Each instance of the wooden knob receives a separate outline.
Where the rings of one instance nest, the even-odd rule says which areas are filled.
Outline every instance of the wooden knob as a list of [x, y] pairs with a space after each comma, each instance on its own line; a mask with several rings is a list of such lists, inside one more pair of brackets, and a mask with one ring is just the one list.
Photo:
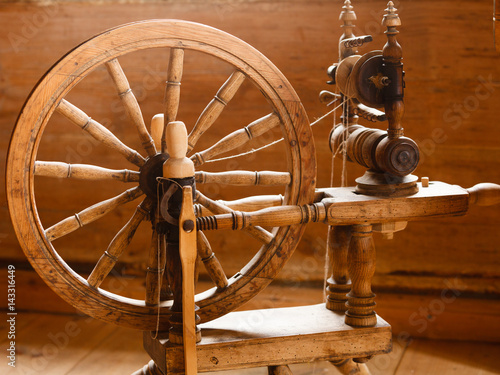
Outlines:
[[195, 173], [194, 164], [186, 155], [188, 148], [187, 139], [187, 131], [183, 122], [179, 121], [173, 121], [168, 124], [165, 129], [165, 135], [167, 148], [170, 156], [163, 165], [163, 177], [168, 178], [182, 178], [193, 177]]
[[154, 141], [157, 150], [161, 150], [161, 142], [164, 126], [164, 114], [157, 114], [152, 118], [151, 123], [151, 135]]
[[494, 205], [500, 203], [500, 185], [492, 183], [480, 183], [466, 190], [469, 192], [469, 204], [475, 204], [481, 206], [487, 206]]

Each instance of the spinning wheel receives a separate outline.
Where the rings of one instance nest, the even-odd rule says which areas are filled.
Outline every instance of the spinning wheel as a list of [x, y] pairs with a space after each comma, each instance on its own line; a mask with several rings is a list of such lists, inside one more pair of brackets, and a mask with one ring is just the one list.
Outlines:
[[[341, 122], [332, 129], [329, 141], [332, 151], [341, 150], [345, 159], [368, 168], [364, 176], [357, 179], [357, 187], [315, 189], [314, 145], [306, 113], [292, 87], [274, 65], [252, 47], [230, 35], [206, 26], [183, 21], [155, 20], [124, 25], [94, 37], [67, 54], [39, 81], [20, 114], [10, 145], [7, 168], [7, 196], [15, 230], [28, 259], [39, 274], [64, 300], [95, 318], [144, 331], [144, 346], [153, 361], [135, 374], [188, 374], [268, 365], [270, 374], [291, 374], [287, 364], [328, 359], [344, 373], [364, 373], [364, 363], [374, 355], [391, 351], [391, 326], [376, 314], [371, 282], [375, 269], [375, 250], [372, 234], [377, 231], [389, 236], [405, 228], [408, 221], [465, 214], [470, 203], [485, 205], [500, 203], [500, 186], [484, 183], [468, 189], [423, 179], [420, 184], [412, 173], [418, 165], [419, 153], [416, 143], [402, 134], [404, 79], [401, 48], [396, 39], [401, 22], [391, 1], [382, 20], [388, 40], [383, 49], [358, 55], [356, 49], [373, 38], [353, 35], [355, 15], [350, 0], [346, 0], [340, 18], [344, 32], [339, 42], [339, 62], [329, 67], [330, 83], [337, 85], [337, 93], [323, 92], [319, 97], [329, 103], [340, 98], [342, 110]], [[320, 222], [329, 225], [327, 250], [329, 254], [331, 275], [327, 281], [326, 304], [266, 310], [266, 318], [257, 329], [243, 324], [256, 311], [228, 313], [245, 303], [271, 282], [294, 251], [307, 222]], [[56, 223], [45, 223], [35, 189], [39, 182], [64, 178], [102, 183], [100, 189], [116, 180], [136, 185], [113, 197], [96, 203]], [[107, 155], [119, 155], [134, 165], [133, 170], [105, 168], [98, 163], [76, 164], [42, 159], [43, 142], [54, 143], [49, 131], [54, 111], [76, 125], [110, 150]], [[120, 64], [130, 52], [169, 49], [164, 100], [161, 114], [154, 116], [148, 132], [139, 103]], [[64, 239], [140, 197], [141, 201], [124, 227], [114, 229], [114, 237], [88, 274], [79, 274], [64, 258]], [[183, 118], [181, 97], [185, 58], [190, 54], [202, 53], [230, 67], [229, 76], [195, 122]], [[91, 109], [72, 104], [71, 91], [105, 67], [130, 121], [115, 132], [91, 118]], [[138, 250], [147, 260], [145, 299], [134, 299], [107, 289], [105, 282], [132, 241], [142, 221], [152, 222], [151, 244]], [[214, 144], [203, 145], [204, 134], [217, 128], [218, 118], [245, 84], [255, 90], [267, 105], [265, 115], [234, 130], [224, 129]], [[250, 261], [230, 278], [214, 254], [203, 231], [228, 236], [222, 229], [240, 230], [259, 244]], [[235, 200], [215, 201], [205, 184], [272, 186], [274, 195], [253, 195]], [[284, 167], [279, 171], [262, 170], [267, 161], [258, 150], [282, 141]], [[252, 165], [256, 170], [215, 170], [205, 165], [246, 155], [257, 156]], [[194, 296], [195, 263], [198, 256], [215, 286]], [[139, 152], [119, 139], [132, 131], [133, 123], [138, 134]], [[358, 125], [358, 118], [388, 122], [387, 131]], [[274, 140], [255, 150], [254, 139], [270, 134]], [[59, 126], [57, 132], [67, 134], [67, 129]], [[231, 121], [243, 119], [233, 113]], [[95, 199], [91, 189], [86, 199]]]
[[[168, 156], [160, 148], [158, 135], [155, 144], [145, 125], [141, 110], [117, 59], [131, 52], [153, 48], [170, 48], [170, 55], [165, 102], [165, 124], [176, 119], [180, 96], [184, 53], [195, 51], [211, 55], [233, 66], [234, 71], [202, 113], [189, 134], [189, 148], [195, 147], [197, 141], [212, 125], [244, 80], [252, 82], [270, 104], [269, 114], [245, 127], [229, 134], [212, 147], [195, 153], [192, 158], [197, 166], [196, 180], [200, 187], [204, 183], [279, 185], [283, 187], [282, 204], [297, 205], [311, 203], [314, 192], [315, 176], [314, 148], [307, 116], [293, 89], [276, 67], [257, 51], [237, 38], [212, 28], [189, 22], [162, 20], [154, 20], [125, 25], [100, 34], [75, 48], [54, 65], [33, 90], [20, 115], [10, 145], [7, 169], [7, 193], [14, 226], [26, 256], [43, 279], [65, 300], [80, 310], [96, 318], [141, 330], [167, 329], [172, 301], [164, 300], [159, 305], [155, 297], [157, 290], [142, 300], [130, 299], [100, 288], [102, 282], [125, 250], [142, 220], [154, 219], [157, 203], [156, 182], [161, 173], [161, 165]], [[293, 252], [303, 232], [303, 224], [264, 229], [257, 226], [246, 232], [263, 243], [252, 260], [237, 274], [228, 279], [204, 239], [199, 253], [204, 254], [208, 271], [217, 286], [198, 295], [196, 299], [202, 321], [208, 321], [231, 311], [250, 299], [271, 281]], [[65, 163], [39, 160], [36, 154], [50, 119], [55, 110], [113, 151], [120, 154], [134, 166], [133, 171], [109, 169], [87, 164], [70, 165]], [[107, 182], [119, 180], [137, 185], [119, 195], [93, 205], [49, 227], [41, 221], [34, 190], [39, 178], [65, 178]], [[92, 110], [77, 107], [65, 99], [66, 95], [91, 72], [101, 65], [106, 66], [130, 119], [128, 131], [137, 131], [144, 150], [135, 150], [127, 146], [105, 127], [90, 117]], [[102, 217], [124, 204], [139, 198], [143, 199], [126, 225], [120, 229], [88, 278], [76, 273], [59, 254], [57, 240]], [[279, 172], [253, 172], [241, 171], [210, 173], [199, 171], [205, 161], [234, 152], [248, 141], [274, 128], [279, 128], [284, 141], [287, 170]], [[163, 243], [154, 232], [151, 248], [144, 246], [146, 254], [150, 251], [149, 280], [164, 272], [162, 265], [166, 260], [156, 258]], [[201, 195], [198, 203], [215, 213], [232, 212], [230, 208]], [[276, 197], [245, 198], [239, 203], [248, 206], [259, 199], [266, 205], [280, 204]]]

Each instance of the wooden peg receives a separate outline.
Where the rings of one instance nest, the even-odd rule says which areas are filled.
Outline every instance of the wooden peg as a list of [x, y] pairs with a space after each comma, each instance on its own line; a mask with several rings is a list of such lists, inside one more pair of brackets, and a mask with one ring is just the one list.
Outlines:
[[[156, 149], [162, 151], [162, 138], [164, 127], [164, 114], [157, 114], [152, 118], [151, 123], [151, 135], [154, 141], [154, 143], [156, 147]], [[167, 150], [163, 151], [164, 152]]]
[[165, 130], [166, 146], [169, 152], [170, 158], [166, 160], [163, 166], [163, 177], [168, 178], [185, 178], [194, 176], [195, 172], [194, 165], [190, 159], [186, 157], [187, 147], [187, 131], [183, 122], [179, 121], [174, 121], [169, 123]]
[[491, 183], [480, 183], [466, 190], [469, 192], [469, 204], [475, 204], [479, 206], [487, 206], [494, 205], [500, 203], [500, 185]]
[[372, 236], [372, 226], [368, 224], [352, 225], [352, 236], [349, 248], [348, 259], [348, 269], [352, 284], [351, 291], [348, 296], [347, 309], [345, 320], [346, 324], [357, 327], [368, 327], [373, 326], [378, 322], [374, 310], [375, 304], [374, 300], [375, 296], [371, 289], [371, 281], [375, 271], [375, 249]]

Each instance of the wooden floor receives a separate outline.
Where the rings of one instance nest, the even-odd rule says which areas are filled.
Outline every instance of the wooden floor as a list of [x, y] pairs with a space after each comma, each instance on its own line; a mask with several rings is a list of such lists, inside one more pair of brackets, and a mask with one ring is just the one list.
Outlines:
[[[0, 374], [85, 375], [91, 374], [108, 375], [115, 374], [120, 375], [129, 374], [141, 367], [150, 360], [142, 348], [142, 333], [102, 323], [91, 318], [63, 315], [19, 313], [16, 318], [16, 369], [8, 367], [6, 358], [3, 353]], [[400, 375], [413, 374], [438, 375], [458, 374], [477, 375], [500, 374], [500, 344], [453, 341], [441, 341], [414, 339], [408, 345], [399, 342], [395, 336], [393, 353], [373, 358], [368, 365], [373, 375], [386, 374], [395, 374]], [[290, 366], [294, 375], [317, 374], [338, 374], [337, 370], [327, 362]], [[263, 368], [221, 372], [220, 375], [264, 375], [268, 372]], [[0, 341], [2, 353], [6, 352], [9, 341], [6, 334], [2, 334]], [[2, 319], [0, 326], [3, 333], [7, 331], [6, 319]]]

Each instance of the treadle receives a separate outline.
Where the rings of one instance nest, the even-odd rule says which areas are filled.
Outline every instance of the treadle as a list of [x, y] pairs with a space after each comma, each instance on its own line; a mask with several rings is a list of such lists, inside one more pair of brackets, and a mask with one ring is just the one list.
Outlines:
[[[197, 344], [198, 372], [205, 372], [310, 362], [320, 360], [333, 360], [341, 358], [350, 358], [365, 357], [391, 351], [391, 326], [377, 315], [377, 323], [374, 327], [354, 328], [344, 324], [344, 314], [329, 311], [323, 303], [319, 305], [234, 312], [210, 322], [200, 325], [202, 332], [202, 341]], [[181, 345], [175, 345], [168, 342], [166, 333], [162, 338], [152, 339], [150, 332], [144, 332], [144, 348], [162, 371], [167, 375], [183, 374], [184, 365]]]

